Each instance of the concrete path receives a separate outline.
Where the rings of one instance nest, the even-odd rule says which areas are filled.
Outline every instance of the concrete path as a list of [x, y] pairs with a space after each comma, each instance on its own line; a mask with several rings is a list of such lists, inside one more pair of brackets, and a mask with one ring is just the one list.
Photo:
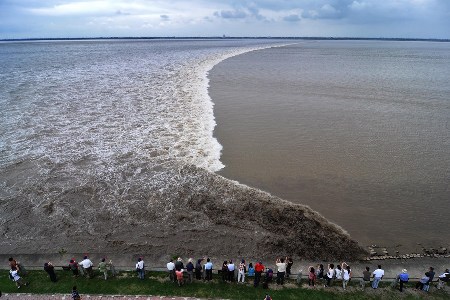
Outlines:
[[[182, 297], [176, 297], [154, 296], [134, 296], [112, 295], [85, 295], [81, 295], [82, 300], [123, 300], [127, 299], [138, 300], [202, 300], [198, 298]], [[71, 296], [67, 294], [49, 294], [45, 295], [31, 294], [21, 293], [15, 294], [12, 293], [8, 294], [3, 294], [0, 300], [63, 300], [72, 300]]]

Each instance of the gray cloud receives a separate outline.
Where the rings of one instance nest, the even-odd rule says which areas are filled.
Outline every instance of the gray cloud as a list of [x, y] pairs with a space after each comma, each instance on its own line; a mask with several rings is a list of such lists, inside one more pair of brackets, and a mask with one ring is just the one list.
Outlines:
[[288, 16], [285, 16], [283, 19], [284, 21], [289, 22], [297, 22], [301, 20], [299, 16], [300, 15], [294, 14]]
[[214, 13], [215, 16], [220, 17], [226, 19], [240, 19], [245, 18], [247, 17], [247, 13], [243, 11], [237, 10], [223, 10], [219, 12], [218, 11]]
[[[409, 37], [429, 37], [450, 38], [450, 0], [292, 0], [181, 0], [165, 1], [143, 0], [18, 0], [0, 0], [0, 38], [57, 36], [146, 35], [194, 35], [226, 31], [228, 35], [259, 35], [261, 31], [271, 35], [295, 36], [322, 35], [326, 36]], [[300, 29], [295, 23], [301, 23]]]

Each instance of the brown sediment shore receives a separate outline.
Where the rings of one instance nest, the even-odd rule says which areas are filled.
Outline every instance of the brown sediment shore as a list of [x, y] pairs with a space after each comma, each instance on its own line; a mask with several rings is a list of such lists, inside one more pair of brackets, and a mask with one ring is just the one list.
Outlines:
[[270, 258], [280, 254], [286, 254], [305, 259], [338, 260], [354, 260], [366, 256], [367, 252], [362, 248], [340, 227], [328, 221], [308, 207], [282, 200], [269, 194], [237, 183], [193, 166], [157, 163], [145, 163], [126, 164], [112, 168], [98, 168], [96, 175], [86, 175], [85, 169], [90, 163], [85, 159], [81, 162], [72, 162], [66, 165], [56, 164], [49, 161], [27, 160], [1, 170], [0, 180], [3, 184], [0, 205], [1, 216], [0, 231], [5, 238], [0, 241], [0, 253], [7, 255], [43, 253], [55, 253], [65, 248], [72, 253], [96, 253], [147, 254], [155, 261], [177, 254], [223, 257], [243, 257]]

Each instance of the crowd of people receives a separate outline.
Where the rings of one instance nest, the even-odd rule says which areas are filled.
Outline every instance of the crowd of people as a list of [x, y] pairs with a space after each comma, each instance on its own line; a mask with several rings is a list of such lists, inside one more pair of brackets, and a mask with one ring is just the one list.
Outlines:
[[[275, 272], [271, 267], [267, 267], [260, 261], [256, 262], [254, 266], [252, 262], [246, 264], [245, 260], [241, 259], [237, 265], [230, 259], [222, 263], [221, 268], [217, 270], [220, 277], [223, 282], [231, 282], [244, 283], [246, 278], [252, 280], [253, 286], [258, 287], [261, 283], [264, 288], [268, 288], [268, 286], [273, 280]], [[184, 270], [187, 274], [187, 282], [191, 283], [194, 276], [198, 280], [203, 280], [208, 281], [212, 279], [212, 275], [213, 264], [209, 258], [204, 258], [198, 259], [194, 267], [192, 258], [188, 259], [188, 264], [184, 267], [182, 258], [179, 257], [175, 263], [171, 259], [167, 264], [167, 268], [170, 280], [178, 283], [179, 287], [185, 283], [183, 275]], [[309, 266], [307, 276], [309, 286], [314, 287], [319, 279], [325, 288], [339, 283], [345, 291], [353, 275], [350, 265], [343, 261], [340, 265], [328, 264], [326, 271], [323, 264], [318, 264], [316, 268]], [[363, 289], [369, 284], [373, 289], [377, 289], [385, 274], [384, 269], [379, 265], [372, 273], [369, 266], [365, 267], [361, 277], [357, 276], [359, 280], [359, 286]], [[275, 261], [276, 270], [276, 285], [284, 285], [285, 278], [290, 278], [293, 261], [291, 257], [279, 258]], [[435, 276], [434, 268], [430, 267], [423, 277], [416, 284], [416, 290], [428, 291], [429, 287]], [[399, 286], [400, 293], [402, 292], [404, 285], [410, 280], [405, 268], [396, 278], [393, 283], [395, 287]], [[445, 283], [450, 282], [450, 276], [449, 271], [447, 268], [442, 274], [438, 276], [437, 288], [441, 289]], [[297, 283], [301, 280], [303, 275], [301, 271], [297, 274]]]
[[[352, 272], [350, 266], [344, 262], [340, 265], [335, 266], [329, 263], [326, 274], [323, 264], [319, 264], [316, 269], [312, 265], [308, 269], [308, 282], [310, 286], [314, 286], [317, 279], [322, 279], [324, 282], [324, 287], [329, 287], [333, 281], [341, 282], [344, 290], [345, 290], [352, 276]], [[372, 273], [367, 265], [362, 273], [362, 277], [360, 279], [360, 285], [363, 290], [369, 283], [373, 289], [377, 289], [385, 274], [384, 270], [382, 268], [380, 264]], [[434, 268], [430, 267], [423, 277], [416, 283], [415, 289], [418, 290], [428, 291], [431, 283], [432, 283], [435, 275]], [[399, 287], [399, 291], [402, 292], [405, 284], [409, 281], [409, 276], [406, 269], [403, 269], [401, 273], [397, 275], [396, 279], [394, 281], [394, 286]], [[442, 289], [443, 285], [450, 281], [450, 274], [448, 268], [438, 277], [437, 288]]]
[[[190, 258], [185, 266], [182, 258], [170, 259], [166, 266], [169, 280], [181, 286], [187, 283], [191, 283], [195, 280], [211, 281], [213, 270], [217, 270], [222, 282], [231, 282], [244, 283], [249, 279], [255, 288], [260, 285], [264, 288], [268, 288], [274, 277], [274, 270], [270, 267], [266, 267], [261, 261], [257, 261], [254, 265], [242, 259], [236, 264], [230, 259], [223, 262], [220, 268], [215, 268], [210, 258], [199, 258], [194, 265], [194, 260]], [[335, 266], [333, 263], [328, 264], [326, 271], [323, 264], [319, 264], [315, 267], [309, 265], [307, 277], [309, 286], [314, 287], [319, 282], [326, 288], [340, 283], [345, 291], [353, 275], [349, 264], [343, 262]], [[68, 266], [62, 267], [72, 272], [73, 277], [83, 276], [89, 278], [94, 278], [94, 265], [87, 255], [79, 263], [73, 258], [69, 260]], [[360, 278], [360, 286], [363, 290], [369, 284], [373, 289], [377, 289], [385, 274], [380, 264], [372, 273], [367, 265]], [[280, 257], [275, 260], [276, 272], [276, 284], [281, 285], [292, 275], [291, 270], [294, 263], [291, 257]], [[24, 266], [11, 257], [9, 258], [10, 278], [16, 285], [18, 289], [29, 284], [22, 277], [28, 273]], [[431, 284], [435, 278], [434, 268], [430, 267], [415, 285], [415, 289], [419, 290], [428, 291]], [[109, 276], [116, 276], [117, 272], [111, 260], [107, 261], [103, 257], [96, 268], [106, 281]], [[405, 284], [409, 282], [410, 277], [407, 270], [403, 269], [394, 281], [394, 286], [399, 288], [402, 293]], [[145, 263], [141, 256], [135, 264], [137, 276], [140, 280], [145, 280]], [[58, 281], [53, 264], [49, 262], [44, 262], [44, 269], [53, 283]], [[437, 289], [442, 288], [450, 279], [450, 273], [447, 268], [437, 279]], [[297, 281], [299, 284], [303, 275], [301, 271], [297, 275]], [[74, 300], [78, 292], [75, 285], [73, 290]]]

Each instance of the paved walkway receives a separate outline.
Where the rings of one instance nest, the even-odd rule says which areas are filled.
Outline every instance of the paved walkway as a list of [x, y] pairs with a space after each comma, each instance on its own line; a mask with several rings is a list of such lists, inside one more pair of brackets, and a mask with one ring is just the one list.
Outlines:
[[[182, 297], [176, 297], [154, 296], [134, 296], [112, 295], [87, 295], [83, 294], [81, 296], [83, 300], [116, 300], [120, 299], [147, 300], [202, 300], [198, 298]], [[70, 295], [60, 294], [46, 294], [48, 295], [29, 294], [23, 293], [15, 294], [9, 293], [11, 294], [2, 294], [1, 300], [37, 300], [70, 300], [72, 299]]]

